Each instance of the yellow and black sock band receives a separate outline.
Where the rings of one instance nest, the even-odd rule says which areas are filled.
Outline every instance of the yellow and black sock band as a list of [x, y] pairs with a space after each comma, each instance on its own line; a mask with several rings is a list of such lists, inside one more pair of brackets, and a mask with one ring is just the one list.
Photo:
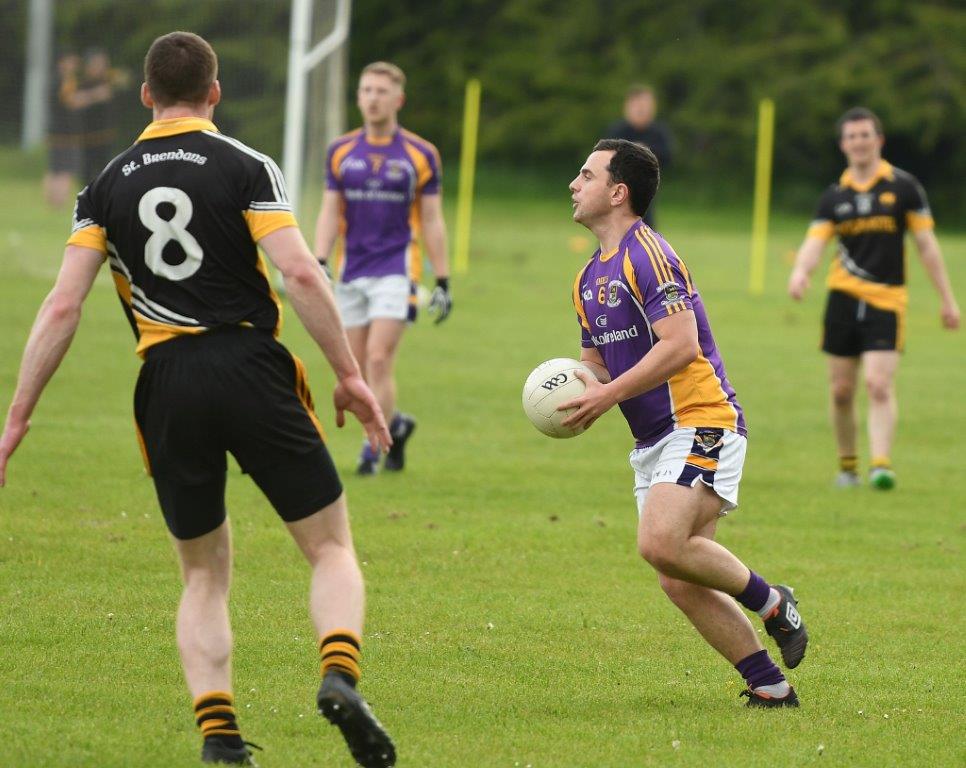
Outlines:
[[361, 669], [360, 665], [361, 657], [361, 642], [359, 636], [350, 630], [339, 629], [326, 634], [320, 641], [319, 646], [321, 661], [321, 675], [325, 676], [329, 672], [339, 672], [354, 685], [361, 678]]
[[243, 744], [237, 723], [232, 694], [228, 692], [218, 691], [211, 691], [196, 698], [194, 702], [194, 709], [196, 722], [205, 739], [217, 738], [230, 746], [241, 747]]
[[858, 460], [857, 456], [840, 456], [839, 461], [840, 471], [855, 473], [857, 470], [858, 464]]
[[878, 456], [873, 458], [871, 463], [871, 467], [874, 468], [891, 469], [891, 459], [887, 456]]

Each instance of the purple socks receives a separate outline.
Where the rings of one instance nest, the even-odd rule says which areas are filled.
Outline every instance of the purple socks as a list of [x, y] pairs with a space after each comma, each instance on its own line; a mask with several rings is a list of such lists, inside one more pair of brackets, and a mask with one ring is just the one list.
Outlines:
[[735, 667], [745, 680], [750, 689], [757, 689], [767, 686], [777, 685], [785, 681], [784, 675], [771, 659], [766, 650], [761, 650], [746, 657], [737, 663]]
[[757, 574], [751, 570], [749, 581], [747, 585], [743, 591], [734, 597], [738, 602], [750, 611], [759, 612], [766, 604], [769, 601], [771, 590], [770, 586]]

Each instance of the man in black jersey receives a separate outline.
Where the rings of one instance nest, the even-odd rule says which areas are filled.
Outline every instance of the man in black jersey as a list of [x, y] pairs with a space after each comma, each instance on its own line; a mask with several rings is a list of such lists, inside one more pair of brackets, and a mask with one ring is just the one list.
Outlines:
[[135, 415], [146, 465], [153, 477], [160, 505], [180, 558], [185, 586], [177, 618], [177, 640], [203, 743], [202, 761], [254, 765], [238, 728], [230, 677], [231, 633], [226, 605], [231, 569], [231, 542], [225, 507], [226, 450], [268, 497], [312, 567], [310, 610], [320, 639], [321, 685], [317, 698], [318, 710], [340, 728], [355, 759], [363, 766], [394, 766], [394, 744], [355, 689], [359, 676], [364, 590], [350, 535], [345, 495], [323, 439], [302, 364], [276, 340], [282, 315], [259, 246], [281, 272], [291, 304], [339, 378], [333, 397], [339, 427], [347, 409], [362, 423], [375, 448], [387, 448], [391, 442], [385, 420], [353, 357], [327, 281], [297, 228], [280, 171], [270, 158], [219, 132], [211, 120], [221, 95], [214, 50], [199, 36], [177, 31], [157, 39], [147, 53], [141, 98], [155, 118], [131, 147], [113, 160], [78, 196], [72, 231], [57, 282], [42, 306], [25, 349], [18, 384], [0, 441], [0, 485], [4, 485], [7, 462], [28, 430], [30, 417], [44, 388], [65, 355], [79, 322], [81, 307], [103, 262], [108, 260], [121, 303], [144, 359], [135, 391]]
[[801, 300], [828, 241], [837, 235], [839, 246], [827, 279], [829, 291], [824, 322], [823, 350], [828, 355], [832, 410], [840, 461], [837, 485], [858, 486], [854, 396], [861, 362], [869, 398], [870, 482], [873, 488], [889, 490], [896, 482], [889, 458], [898, 416], [894, 379], [903, 347], [907, 298], [904, 244], [906, 230], [912, 232], [921, 260], [941, 300], [941, 322], [946, 329], [958, 329], [960, 316], [933, 228], [933, 220], [922, 185], [910, 174], [887, 163], [881, 155], [884, 138], [880, 120], [870, 110], [859, 107], [848, 110], [838, 121], [840, 147], [849, 164], [839, 181], [828, 188], [819, 201], [817, 214], [797, 255], [787, 290], [794, 300]]

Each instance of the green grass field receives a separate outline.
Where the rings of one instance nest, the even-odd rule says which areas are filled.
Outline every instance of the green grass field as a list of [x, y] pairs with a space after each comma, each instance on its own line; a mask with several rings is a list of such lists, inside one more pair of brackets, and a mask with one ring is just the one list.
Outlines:
[[[318, 408], [346, 483], [368, 590], [363, 689], [397, 741], [402, 768], [635, 768], [639, 766], [913, 766], [966, 764], [963, 588], [966, 335], [940, 331], [937, 300], [913, 256], [908, 344], [900, 375], [901, 427], [894, 457], [900, 484], [892, 494], [831, 488], [835, 453], [826, 419], [824, 362], [817, 350], [822, 279], [803, 306], [785, 299], [786, 253], [796, 247], [810, 215], [772, 220], [767, 294], [754, 300], [746, 294], [749, 212], [662, 209], [662, 229], [689, 266], [703, 294], [733, 382], [749, 418], [750, 444], [740, 507], [720, 527], [720, 540], [765, 577], [795, 585], [813, 639], [805, 662], [790, 676], [804, 704], [799, 711], [760, 712], [743, 709], [739, 675], [711, 651], [661, 593], [652, 572], [636, 555], [629, 433], [616, 411], [578, 439], [554, 442], [536, 433], [520, 411], [520, 386], [531, 368], [545, 358], [577, 354], [578, 332], [569, 298], [573, 275], [592, 248], [561, 189], [557, 200], [532, 200], [521, 194], [477, 200], [471, 272], [455, 282], [456, 312], [441, 328], [422, 321], [406, 336], [399, 371], [401, 405], [420, 419], [403, 476], [353, 477], [359, 433], [334, 429], [327, 368], [290, 311], [282, 338], [308, 365]], [[139, 363], [107, 274], [94, 288], [72, 351], [51, 384], [0, 494], [0, 731], [4, 766], [194, 766], [199, 744], [172, 633], [180, 579], [150, 482], [143, 473], [132, 424], [132, 389]], [[306, 608], [307, 568], [254, 485], [232, 468], [228, 495], [237, 553], [232, 607], [237, 699], [244, 736], [264, 746], [263, 768], [352, 765], [337, 732], [313, 713], [318, 658]], [[30, 322], [56, 271], [70, 216], [44, 210], [37, 181], [7, 180], [0, 189], [0, 405], [8, 404]], [[939, 233], [961, 301], [966, 298], [966, 237]]]

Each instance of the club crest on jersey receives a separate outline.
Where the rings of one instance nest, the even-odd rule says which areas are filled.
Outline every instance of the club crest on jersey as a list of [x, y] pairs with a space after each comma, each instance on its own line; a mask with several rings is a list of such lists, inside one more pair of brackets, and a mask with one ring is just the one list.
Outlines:
[[863, 193], [855, 195], [856, 210], [859, 215], [867, 215], [872, 212], [873, 199], [873, 195], [869, 193]]
[[889, 207], [893, 206], [896, 202], [897, 198], [895, 194], [891, 191], [887, 191], [879, 194], [879, 201], [881, 205], [885, 207]]
[[661, 304], [665, 306], [675, 303], [681, 300], [681, 287], [675, 282], [665, 282], [657, 287], [657, 293], [664, 293], [665, 299]]
[[386, 161], [386, 179], [393, 181], [398, 181], [414, 174], [412, 166], [408, 161], [400, 159], [391, 158]]
[[618, 288], [623, 286], [620, 280], [610, 281], [608, 286], [606, 303], [608, 307], [615, 308], [620, 305], [622, 300], [618, 293]]

